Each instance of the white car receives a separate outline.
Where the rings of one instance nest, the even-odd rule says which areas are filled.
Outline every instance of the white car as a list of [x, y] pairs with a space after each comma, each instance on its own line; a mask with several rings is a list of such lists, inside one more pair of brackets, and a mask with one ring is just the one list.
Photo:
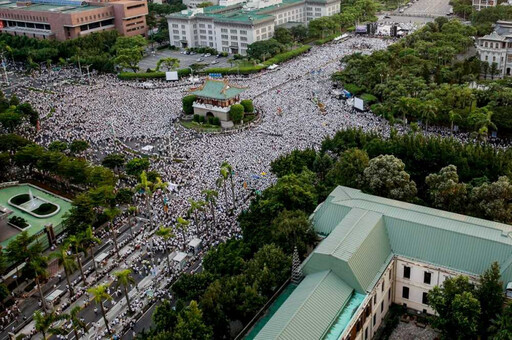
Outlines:
[[210, 57], [211, 55], [212, 54], [208, 53], [203, 56], [207, 57]]

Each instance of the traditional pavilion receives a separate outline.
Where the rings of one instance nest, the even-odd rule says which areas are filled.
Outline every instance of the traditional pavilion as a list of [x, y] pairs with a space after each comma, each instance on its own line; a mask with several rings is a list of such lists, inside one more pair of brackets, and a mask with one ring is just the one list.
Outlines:
[[232, 127], [233, 125], [230, 119], [229, 114], [231, 105], [236, 104], [240, 102], [240, 95], [246, 88], [241, 87], [230, 84], [227, 80], [221, 80], [208, 79], [200, 86], [192, 90], [190, 93], [198, 97], [193, 103], [194, 113], [203, 116], [207, 119], [210, 117], [218, 117], [221, 122], [222, 127]]

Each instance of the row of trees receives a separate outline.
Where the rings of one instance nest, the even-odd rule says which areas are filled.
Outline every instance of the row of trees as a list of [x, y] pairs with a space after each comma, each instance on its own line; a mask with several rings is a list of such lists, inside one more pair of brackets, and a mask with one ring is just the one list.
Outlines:
[[13, 94], [9, 99], [5, 97], [4, 93], [0, 90], [0, 124], [3, 128], [5, 130], [11, 133], [21, 126], [25, 123], [28, 125], [36, 126], [39, 119], [39, 115], [37, 111], [36, 112], [28, 102], [20, 103], [19, 99]]
[[302, 176], [312, 176], [316, 195], [321, 199], [325, 198], [338, 184], [361, 189], [372, 194], [411, 202], [507, 223], [512, 221], [512, 206], [510, 202], [512, 187], [509, 179], [512, 169], [512, 154], [508, 151], [501, 151], [485, 145], [462, 144], [452, 139], [427, 137], [413, 133], [401, 136], [394, 134], [387, 140], [382, 139], [379, 135], [356, 130], [339, 131], [333, 138], [328, 137], [323, 141], [321, 151], [317, 152], [313, 150], [294, 151], [288, 155], [280, 157], [271, 164], [272, 171], [281, 179], [291, 175]]

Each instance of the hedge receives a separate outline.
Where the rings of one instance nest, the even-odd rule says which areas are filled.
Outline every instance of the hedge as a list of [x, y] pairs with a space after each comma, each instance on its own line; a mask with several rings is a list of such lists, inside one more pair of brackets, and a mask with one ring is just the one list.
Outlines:
[[373, 104], [373, 103], [377, 102], [378, 99], [374, 95], [366, 93], [365, 93], [360, 96], [361, 100], [362, 99], [369, 105]]
[[317, 45], [322, 45], [329, 42], [333, 40], [337, 37], [340, 36], [340, 33], [334, 33], [325, 38], [316, 40], [314, 43]]
[[[118, 78], [122, 80], [145, 79], [152, 79], [165, 78], [165, 72], [146, 72], [142, 73], [126, 72], [122, 72], [118, 74]], [[191, 71], [187, 68], [185, 69], [179, 69], [177, 70], [179, 78], [190, 75]]]
[[211, 68], [198, 72], [202, 74], [215, 73], [220, 73], [224, 75], [229, 74], [249, 74], [256, 73], [274, 64], [278, 64], [287, 61], [307, 52], [312, 48], [308, 45], [305, 45], [293, 50], [279, 54], [271, 58], [260, 64], [253, 66], [237, 68]]

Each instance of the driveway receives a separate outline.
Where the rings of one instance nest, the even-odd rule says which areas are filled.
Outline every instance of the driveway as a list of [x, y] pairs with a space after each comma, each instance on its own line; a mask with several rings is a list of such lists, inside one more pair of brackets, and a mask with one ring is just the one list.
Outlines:
[[[227, 57], [216, 58], [217, 56], [204, 57], [200, 54], [188, 55], [180, 53], [182, 51], [173, 51], [166, 49], [165, 50], [155, 51], [154, 54], [151, 52], [139, 62], [139, 66], [142, 72], [149, 68], [154, 69], [159, 59], [171, 57], [176, 58], [180, 60], [180, 64], [179, 68], [186, 68], [193, 64], [198, 63], [207, 64], [211, 67], [230, 67]], [[216, 64], [210, 64], [213, 62], [219, 62]], [[204, 60], [198, 61], [199, 58]]]

